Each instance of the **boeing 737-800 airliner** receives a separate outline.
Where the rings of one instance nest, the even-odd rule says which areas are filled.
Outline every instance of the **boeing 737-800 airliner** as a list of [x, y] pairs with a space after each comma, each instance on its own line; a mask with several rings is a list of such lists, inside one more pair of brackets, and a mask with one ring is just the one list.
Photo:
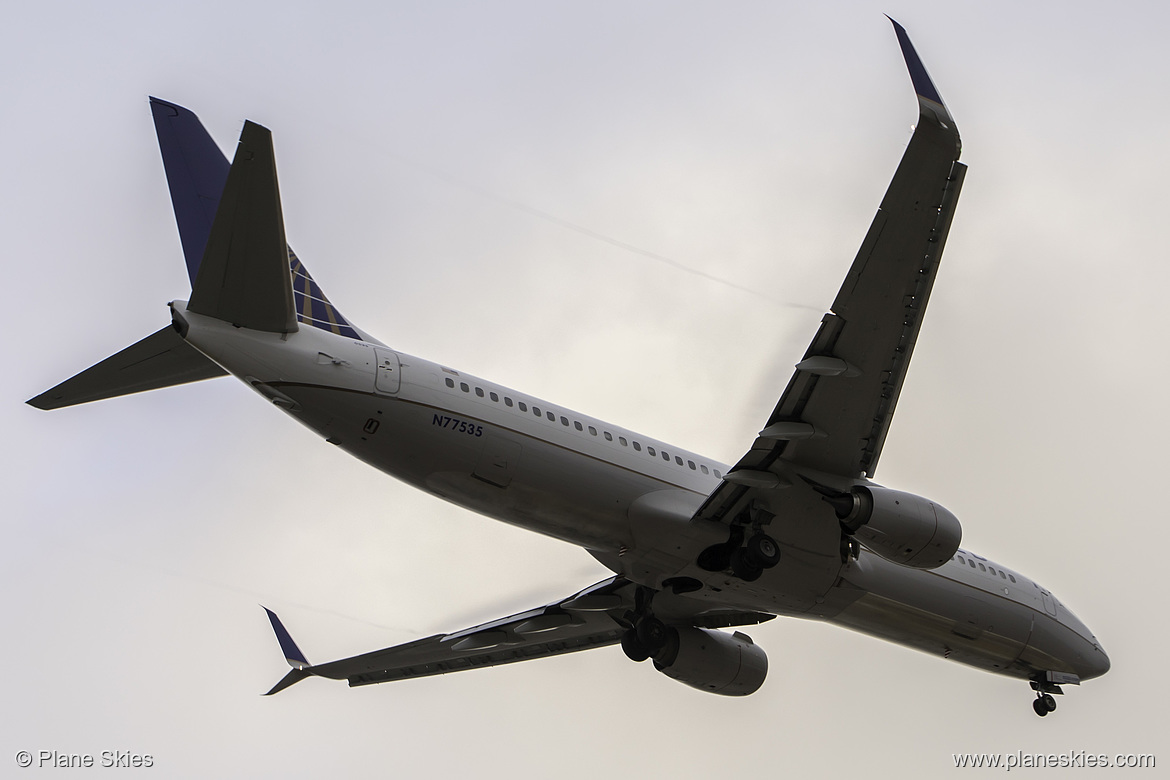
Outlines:
[[474, 511], [584, 547], [614, 575], [554, 603], [484, 624], [328, 663], [310, 664], [275, 614], [268, 615], [291, 669], [270, 694], [311, 676], [346, 680], [354, 686], [498, 665], [610, 645], [693, 688], [726, 695], [749, 695], [765, 682], [765, 652], [737, 629], [782, 615], [826, 621], [1031, 684], [1037, 714], [1051, 713], [1061, 687], [1105, 674], [1110, 663], [1098, 640], [1051, 592], [1019, 573], [962, 548], [960, 522], [939, 503], [877, 484], [872, 480], [914, 348], [966, 170], [955, 123], [901, 26], [894, 26], [918, 99], [920, 119], [878, 211], [837, 296], [772, 412], [739, 462], [729, 465], [386, 346], [354, 325], [330, 302], [286, 242], [270, 131], [247, 121], [230, 164], [192, 112], [159, 99], [150, 101], [192, 288], [189, 300], [171, 302], [171, 324], [28, 402], [44, 410], [230, 374], [338, 447], [402, 481]]

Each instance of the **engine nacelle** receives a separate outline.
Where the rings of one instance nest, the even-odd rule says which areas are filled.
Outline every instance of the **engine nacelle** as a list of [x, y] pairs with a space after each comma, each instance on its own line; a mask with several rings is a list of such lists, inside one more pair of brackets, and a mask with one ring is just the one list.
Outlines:
[[666, 647], [655, 656], [655, 668], [672, 678], [699, 690], [729, 696], [746, 696], [758, 690], [764, 682], [767, 672], [767, 655], [747, 635], [737, 632], [733, 634], [692, 627], [679, 627], [672, 635]]
[[837, 510], [839, 519], [858, 541], [883, 558], [899, 564], [931, 570], [942, 565], [956, 553], [962, 538], [961, 524], [950, 511], [938, 504], [913, 494], [872, 486], [857, 486], [851, 494], [851, 506], [835, 500], [831, 502]]

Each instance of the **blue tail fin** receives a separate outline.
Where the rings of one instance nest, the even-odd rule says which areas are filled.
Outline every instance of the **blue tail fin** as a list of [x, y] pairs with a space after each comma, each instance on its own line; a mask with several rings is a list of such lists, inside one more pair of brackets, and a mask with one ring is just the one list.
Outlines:
[[[178, 105], [151, 97], [151, 108], [190, 280], [194, 286], [231, 165], [194, 113]], [[351, 338], [369, 340], [368, 336], [356, 328], [334, 307], [289, 246], [288, 251], [295, 309], [299, 323]]]

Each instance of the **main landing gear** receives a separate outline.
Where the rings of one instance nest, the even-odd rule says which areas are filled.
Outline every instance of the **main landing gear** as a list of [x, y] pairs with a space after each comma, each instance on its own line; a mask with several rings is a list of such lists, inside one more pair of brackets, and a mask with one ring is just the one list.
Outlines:
[[641, 662], [656, 656], [677, 636], [677, 631], [653, 615], [651, 607], [654, 591], [644, 587], [639, 587], [635, 595], [635, 610], [626, 614], [627, 629], [622, 635], [621, 646], [627, 657], [636, 662]]
[[730, 536], [727, 542], [708, 547], [698, 558], [697, 565], [704, 570], [713, 572], [730, 570], [733, 575], [746, 582], [752, 582], [760, 578], [764, 570], [774, 567], [779, 563], [781, 555], [779, 545], [773, 538], [758, 530], [745, 540], [745, 529], [741, 526], [733, 526]]

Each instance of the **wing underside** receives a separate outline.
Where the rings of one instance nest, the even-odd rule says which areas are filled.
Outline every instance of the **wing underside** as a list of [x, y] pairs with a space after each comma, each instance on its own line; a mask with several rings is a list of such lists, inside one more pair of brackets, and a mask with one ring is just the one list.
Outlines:
[[[267, 611], [291, 671], [267, 694], [274, 694], [311, 675], [348, 682], [352, 687], [508, 664], [618, 644], [630, 625], [630, 619], [637, 606], [637, 585], [617, 575], [566, 598], [526, 611], [449, 634], [441, 634], [343, 659], [316, 665], [310, 664], [275, 614]], [[772, 615], [716, 608], [666, 593], [664, 599], [655, 603], [660, 615], [673, 624], [717, 628], [756, 624], [770, 619]]]
[[[848, 481], [873, 477], [904, 382], [956, 206], [966, 167], [958, 161], [961, 145], [956, 126], [903, 29], [894, 24], [919, 103], [919, 119], [911, 139], [857, 255], [833, 303], [775, 407], [750, 449], [734, 466], [696, 514], [696, 518], [736, 523], [750, 507], [762, 505], [774, 514], [786, 514], [803, 499], [795, 475], [814, 472]], [[836, 556], [836, 521], [827, 507], [820, 505], [831, 532], [821, 533], [816, 523], [786, 525], [792, 543], [820, 549], [826, 557]]]

